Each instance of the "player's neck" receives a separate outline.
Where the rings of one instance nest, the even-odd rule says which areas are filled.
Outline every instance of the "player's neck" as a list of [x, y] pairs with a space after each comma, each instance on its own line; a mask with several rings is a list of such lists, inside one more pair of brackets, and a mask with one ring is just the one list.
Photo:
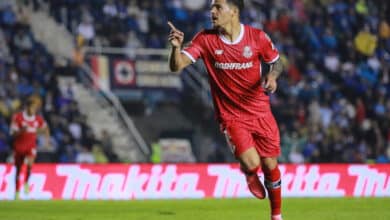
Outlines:
[[239, 37], [241, 30], [241, 23], [238, 21], [236, 21], [229, 24], [225, 27], [220, 30], [222, 35], [224, 35], [225, 38], [231, 42], [233, 42]]
[[26, 112], [27, 116], [29, 116], [30, 117], [35, 115], [34, 111], [29, 109], [26, 109], [25, 114]]

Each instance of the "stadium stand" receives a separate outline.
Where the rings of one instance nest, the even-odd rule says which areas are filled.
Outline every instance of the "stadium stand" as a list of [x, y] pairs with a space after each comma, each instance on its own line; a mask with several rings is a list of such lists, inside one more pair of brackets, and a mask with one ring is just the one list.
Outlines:
[[38, 140], [38, 162], [62, 162], [66, 163], [81, 162], [96, 162], [96, 158], [102, 162], [107, 161], [106, 155], [96, 148], [104, 148], [104, 143], [96, 139], [85, 121], [85, 116], [80, 113], [78, 105], [74, 98], [74, 92], [71, 87], [61, 88], [58, 84], [57, 77], [64, 67], [57, 65], [51, 54], [46, 50], [45, 46], [35, 40], [28, 23], [29, 19], [22, 9], [11, 1], [4, 1], [0, 6], [0, 128], [0, 161], [4, 163], [11, 154], [9, 130], [10, 119], [13, 113], [21, 109], [24, 101], [27, 97], [33, 94], [39, 95], [43, 100], [42, 114], [46, 119], [51, 129], [52, 140], [50, 148], [43, 147], [43, 141], [40, 137]]
[[[390, 163], [390, 9], [386, 1], [344, 0], [318, 0], [314, 1], [294, 0], [264, 1], [246, 1], [246, 9], [242, 15], [244, 22], [263, 29], [271, 36], [280, 52], [286, 68], [285, 74], [279, 81], [279, 91], [271, 97], [274, 113], [279, 123], [282, 137], [282, 162], [302, 163], [307, 162], [347, 162], [352, 163], [367, 162]], [[166, 38], [168, 31], [166, 20], [172, 20], [178, 28], [184, 31], [187, 41], [200, 29], [208, 26], [208, 10], [206, 1], [199, 1], [200, 9], [195, 10], [189, 7], [188, 1], [170, 0], [159, 1], [117, 0], [90, 0], [86, 1], [68, 0], [52, 0], [40, 1], [36, 0], [33, 5], [37, 11], [43, 5], [39, 2], [49, 2], [49, 13], [59, 22], [63, 23], [74, 36], [78, 46], [118, 47], [129, 48], [167, 48]], [[205, 130], [209, 135], [199, 137], [215, 149], [201, 157], [211, 162], [228, 160], [223, 153], [225, 144], [217, 133], [218, 129], [213, 120], [210, 108], [200, 105], [194, 107], [194, 103], [184, 99], [179, 108], [188, 119]], [[26, 62], [31, 56], [14, 52], [29, 49], [31, 36], [25, 31], [20, 31], [15, 34], [10, 29], [9, 23], [14, 23], [17, 16], [5, 7], [2, 11], [2, 29], [7, 40], [14, 39], [9, 50], [1, 46], [3, 60], [15, 57], [17, 70], [24, 71]], [[15, 101], [12, 97], [20, 97], [11, 93], [4, 98], [9, 102]], [[9, 39], [10, 32], [17, 37]], [[197, 121], [188, 115], [197, 115]], [[63, 97], [60, 92], [53, 97]], [[24, 85], [22, 77], [18, 82]], [[182, 97], [192, 97], [189, 93]], [[200, 117], [198, 112], [204, 112]]]

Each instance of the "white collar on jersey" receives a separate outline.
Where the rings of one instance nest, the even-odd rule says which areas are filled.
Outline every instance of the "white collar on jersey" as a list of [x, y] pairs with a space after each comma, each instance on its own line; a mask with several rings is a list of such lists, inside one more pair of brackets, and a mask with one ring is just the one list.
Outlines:
[[245, 29], [244, 25], [242, 24], [240, 24], [240, 33], [237, 39], [233, 42], [229, 41], [231, 40], [226, 39], [226, 37], [220, 33], [219, 34], [220, 39], [226, 44], [231, 45], [238, 44], [242, 39], [244, 35]]
[[23, 118], [27, 121], [31, 121], [35, 120], [35, 115], [31, 116], [28, 115], [27, 112], [23, 111]]

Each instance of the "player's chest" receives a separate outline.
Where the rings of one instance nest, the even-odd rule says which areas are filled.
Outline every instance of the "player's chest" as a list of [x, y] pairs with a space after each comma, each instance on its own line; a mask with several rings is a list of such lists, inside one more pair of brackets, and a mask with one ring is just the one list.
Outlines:
[[21, 127], [25, 127], [27, 132], [31, 132], [32, 133], [37, 132], [37, 130], [39, 127], [39, 122], [36, 120], [30, 120], [32, 121], [25, 120], [21, 120]]
[[211, 60], [215, 62], [228, 63], [235, 63], [256, 62], [258, 59], [257, 51], [256, 49], [253, 45], [245, 43], [242, 43], [234, 45], [228, 45], [222, 42], [216, 42], [218, 43], [211, 44], [207, 51], [208, 57]]

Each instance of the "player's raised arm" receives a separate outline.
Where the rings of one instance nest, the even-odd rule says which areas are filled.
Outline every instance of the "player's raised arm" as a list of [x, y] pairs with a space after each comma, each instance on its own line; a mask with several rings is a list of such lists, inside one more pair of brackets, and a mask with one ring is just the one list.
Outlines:
[[191, 60], [188, 57], [181, 53], [182, 46], [184, 38], [184, 33], [179, 30], [170, 22], [168, 22], [169, 27], [170, 26], [171, 30], [168, 39], [171, 45], [171, 50], [169, 58], [169, 66], [171, 71], [173, 72], [177, 72], [181, 70], [190, 64], [191, 64]]

